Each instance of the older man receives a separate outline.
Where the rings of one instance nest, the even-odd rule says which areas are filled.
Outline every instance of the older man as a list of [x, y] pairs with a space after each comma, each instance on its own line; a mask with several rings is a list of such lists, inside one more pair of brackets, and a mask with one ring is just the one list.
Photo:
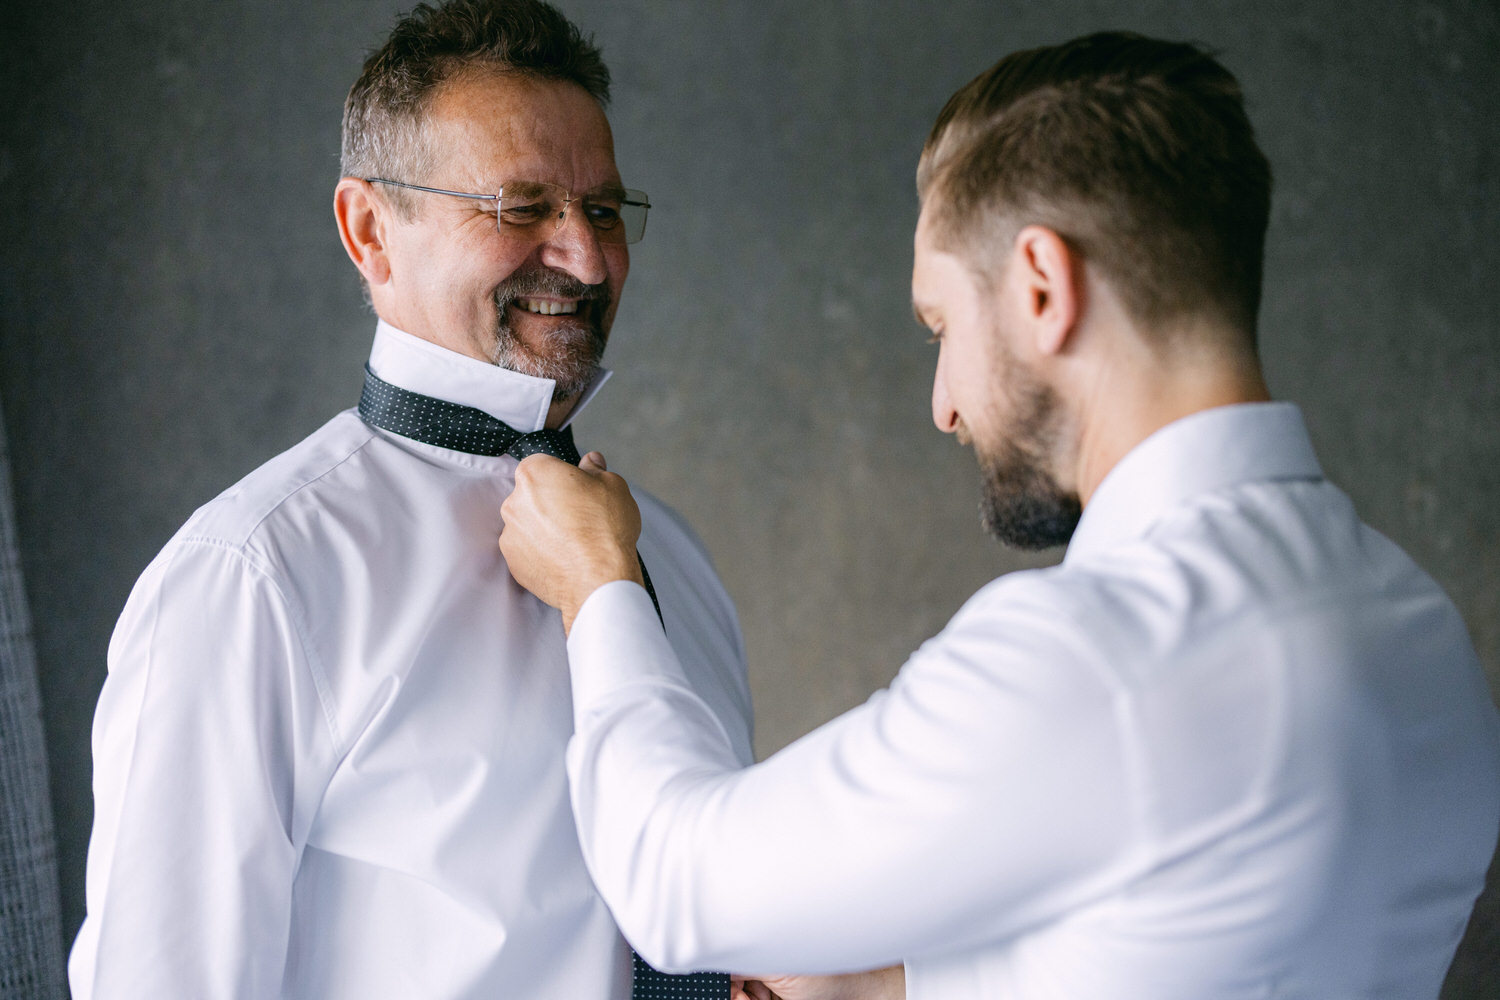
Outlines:
[[[88, 915], [70, 958], [74, 997], [536, 998], [622, 1000], [631, 995], [632, 958], [585, 870], [568, 806], [563, 754], [573, 723], [559, 616], [516, 585], [494, 545], [519, 455], [572, 450], [570, 423], [605, 378], [598, 364], [647, 212], [646, 196], [623, 188], [604, 111], [609, 77], [597, 50], [553, 8], [533, 0], [456, 0], [437, 9], [420, 5], [369, 60], [348, 98], [335, 211], [339, 232], [379, 318], [362, 401], [198, 511], [143, 574], [115, 631], [94, 731], [96, 818], [87, 874]], [[634, 557], [650, 569], [665, 627], [741, 761], [750, 761], [749, 702], [734, 611], [698, 542], [667, 509], [642, 496], [647, 526]], [[723, 976], [688, 983], [694, 997], [727, 993]], [[652, 980], [641, 988], [659, 998], [673, 985]]]
[[533, 458], [521, 464], [501, 541], [513, 570], [571, 622], [569, 646], [578, 732], [568, 756], [584, 856], [630, 940], [655, 962], [815, 973], [905, 964], [861, 981], [774, 980], [783, 996], [1134, 1000], [1434, 998], [1482, 882], [1500, 818], [1497, 718], [1461, 618], [1443, 592], [1395, 546], [1359, 521], [1345, 495], [1323, 477], [1296, 406], [1269, 401], [1254, 345], [1270, 179], [1231, 74], [1198, 48], [1114, 33], [1009, 56], [950, 99], [923, 153], [912, 290], [917, 314], [939, 344], [932, 408], [937, 427], [973, 445], [983, 473], [985, 522], [1000, 539], [1030, 547], [1070, 542], [1061, 566], [1007, 576], [988, 585], [906, 663], [889, 691], [748, 770], [690, 681], [697, 668], [664, 640], [633, 563], [633, 507], [617, 476]]

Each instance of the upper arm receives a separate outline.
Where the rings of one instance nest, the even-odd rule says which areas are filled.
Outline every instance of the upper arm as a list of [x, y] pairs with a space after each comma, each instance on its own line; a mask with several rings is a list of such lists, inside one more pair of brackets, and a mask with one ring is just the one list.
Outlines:
[[[1109, 695], [1063, 651], [1001, 628], [959, 624], [914, 653], [889, 690], [725, 784], [707, 801], [720, 856], [746, 859], [705, 867], [696, 876], [711, 880], [724, 899], [736, 899], [745, 924], [736, 946], [754, 950], [761, 935], [776, 937], [799, 962], [873, 964], [1000, 939], [1047, 920], [1102, 891], [1122, 870], [1133, 831], [1126, 758]], [[859, 923], [837, 959], [803, 943], [851, 920]], [[770, 838], [782, 848], [758, 852], [766, 817], [779, 827]]]
[[88, 918], [73, 957], [74, 990], [83, 996], [159, 986], [158, 995], [235, 996], [273, 993], [279, 988], [290, 912], [291, 882], [307, 821], [304, 790], [313, 778], [297, 762], [332, 755], [332, 741], [294, 611], [274, 583], [235, 550], [216, 544], [177, 541], [152, 564], [132, 594], [110, 645], [109, 673], [96, 714], [94, 732], [96, 814], [87, 874]]

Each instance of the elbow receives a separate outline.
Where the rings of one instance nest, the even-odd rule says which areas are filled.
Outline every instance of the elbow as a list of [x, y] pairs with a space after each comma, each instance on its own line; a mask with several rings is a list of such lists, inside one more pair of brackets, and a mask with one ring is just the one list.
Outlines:
[[714, 970], [723, 966], [718, 956], [711, 953], [710, 936], [700, 920], [695, 918], [693, 902], [680, 892], [664, 891], [658, 885], [654, 891], [628, 882], [618, 885], [613, 893], [602, 880], [599, 885], [622, 934], [642, 960], [658, 971], [675, 974]]
[[705, 971], [720, 971], [710, 968], [714, 963], [692, 942], [682, 937], [672, 935], [666, 927], [644, 927], [645, 934], [622, 927], [622, 932], [639, 957], [657, 971], [674, 975]]

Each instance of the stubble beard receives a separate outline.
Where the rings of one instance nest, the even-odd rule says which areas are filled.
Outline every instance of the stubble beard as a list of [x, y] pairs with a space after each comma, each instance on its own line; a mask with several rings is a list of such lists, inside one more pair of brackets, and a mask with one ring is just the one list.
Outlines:
[[[608, 284], [587, 285], [568, 274], [545, 267], [510, 275], [495, 291], [496, 329], [491, 361], [498, 366], [527, 375], [554, 380], [553, 402], [561, 402], [577, 398], [594, 382], [601, 370], [601, 361], [608, 336], [602, 324], [611, 302]], [[518, 299], [534, 296], [553, 296], [579, 299], [578, 312], [562, 321], [551, 323], [538, 342], [528, 343], [516, 333], [509, 319], [508, 307]]]
[[981, 475], [981, 521], [986, 531], [1002, 543], [1023, 550], [1036, 551], [1068, 543], [1080, 520], [1082, 508], [1078, 493], [1062, 488], [1049, 467], [1051, 456], [1056, 455], [1061, 432], [1061, 409], [1053, 390], [1011, 356], [1005, 359], [1006, 375], [1004, 394], [1013, 431], [992, 449], [975, 440], [974, 444]]

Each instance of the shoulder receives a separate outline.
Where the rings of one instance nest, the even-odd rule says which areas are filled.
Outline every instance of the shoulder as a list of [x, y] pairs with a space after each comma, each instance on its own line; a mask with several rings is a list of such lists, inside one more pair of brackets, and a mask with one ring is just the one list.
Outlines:
[[1318, 622], [1325, 631], [1341, 620], [1369, 622], [1371, 610], [1384, 608], [1389, 612], [1415, 594], [1442, 598], [1438, 586], [1398, 547], [1362, 522], [1346, 494], [1326, 480], [1256, 481], [1195, 497], [1165, 516], [1139, 540], [1079, 562], [1074, 568], [1114, 605], [1128, 609], [1130, 619], [1167, 635], [1175, 622], [1181, 629], [1180, 642], [1217, 641], [1232, 631], [1248, 641], [1255, 635], [1267, 636], [1299, 621]]
[[[1010, 574], [978, 591], [944, 632], [948, 649], [1020, 677], [1028, 660], [1039, 667], [1028, 683], [1063, 685], [1089, 677], [1131, 700], [1165, 697], [1194, 684], [1200, 696], [1211, 689], [1238, 701], [1245, 716], [1254, 702], [1272, 713], [1284, 688], [1299, 678], [1317, 676], [1329, 682], [1318, 703], [1373, 683], [1372, 663], [1402, 658], [1433, 673], [1432, 659], [1466, 660], [1467, 638], [1447, 596], [1399, 549], [1360, 522], [1346, 496], [1326, 482], [1264, 483], [1196, 498], [1156, 524], [1142, 537], [1044, 569]], [[1317, 671], [1298, 671], [1298, 665], [1314, 663]]]
[[195, 512], [173, 538], [174, 543], [199, 542], [245, 552], [256, 535], [292, 507], [319, 503], [319, 494], [339, 489], [336, 472], [359, 456], [376, 434], [351, 411], [344, 411], [295, 446], [266, 462]]
[[216, 595], [253, 592], [280, 593], [274, 543], [266, 538], [278, 534], [277, 520], [286, 518], [289, 507], [317, 506], [331, 474], [364, 449], [374, 433], [350, 411], [341, 413], [297, 445], [266, 462], [194, 512], [150, 563], [132, 591], [131, 606], [168, 594], [176, 603], [189, 594], [195, 607], [208, 603]]
[[1092, 575], [1056, 566], [1048, 568], [1013, 572], [992, 581], [969, 598], [941, 632], [926, 644], [941, 650], [940, 659], [960, 669], [972, 669], [1008, 685], [1019, 685], [1039, 695], [1044, 687], [1060, 697], [1075, 697], [1081, 690], [1110, 687], [1108, 666], [1113, 649], [1106, 638], [1122, 611], [1108, 596], [1106, 584]]
[[[309, 539], [328, 536], [329, 520], [338, 509], [357, 509], [359, 505], [331, 501], [340, 492], [352, 494], [358, 483], [341, 482], [339, 472], [357, 459], [374, 434], [352, 411], [343, 412], [291, 449], [271, 459], [194, 512], [155, 556], [133, 588], [127, 612], [166, 594], [176, 603], [190, 594], [194, 606], [206, 606], [217, 595], [261, 592], [288, 599], [287, 581], [297, 573], [287, 565], [310, 559], [326, 562], [320, 555], [325, 545], [308, 544]], [[312, 574], [326, 580], [327, 572]]]

